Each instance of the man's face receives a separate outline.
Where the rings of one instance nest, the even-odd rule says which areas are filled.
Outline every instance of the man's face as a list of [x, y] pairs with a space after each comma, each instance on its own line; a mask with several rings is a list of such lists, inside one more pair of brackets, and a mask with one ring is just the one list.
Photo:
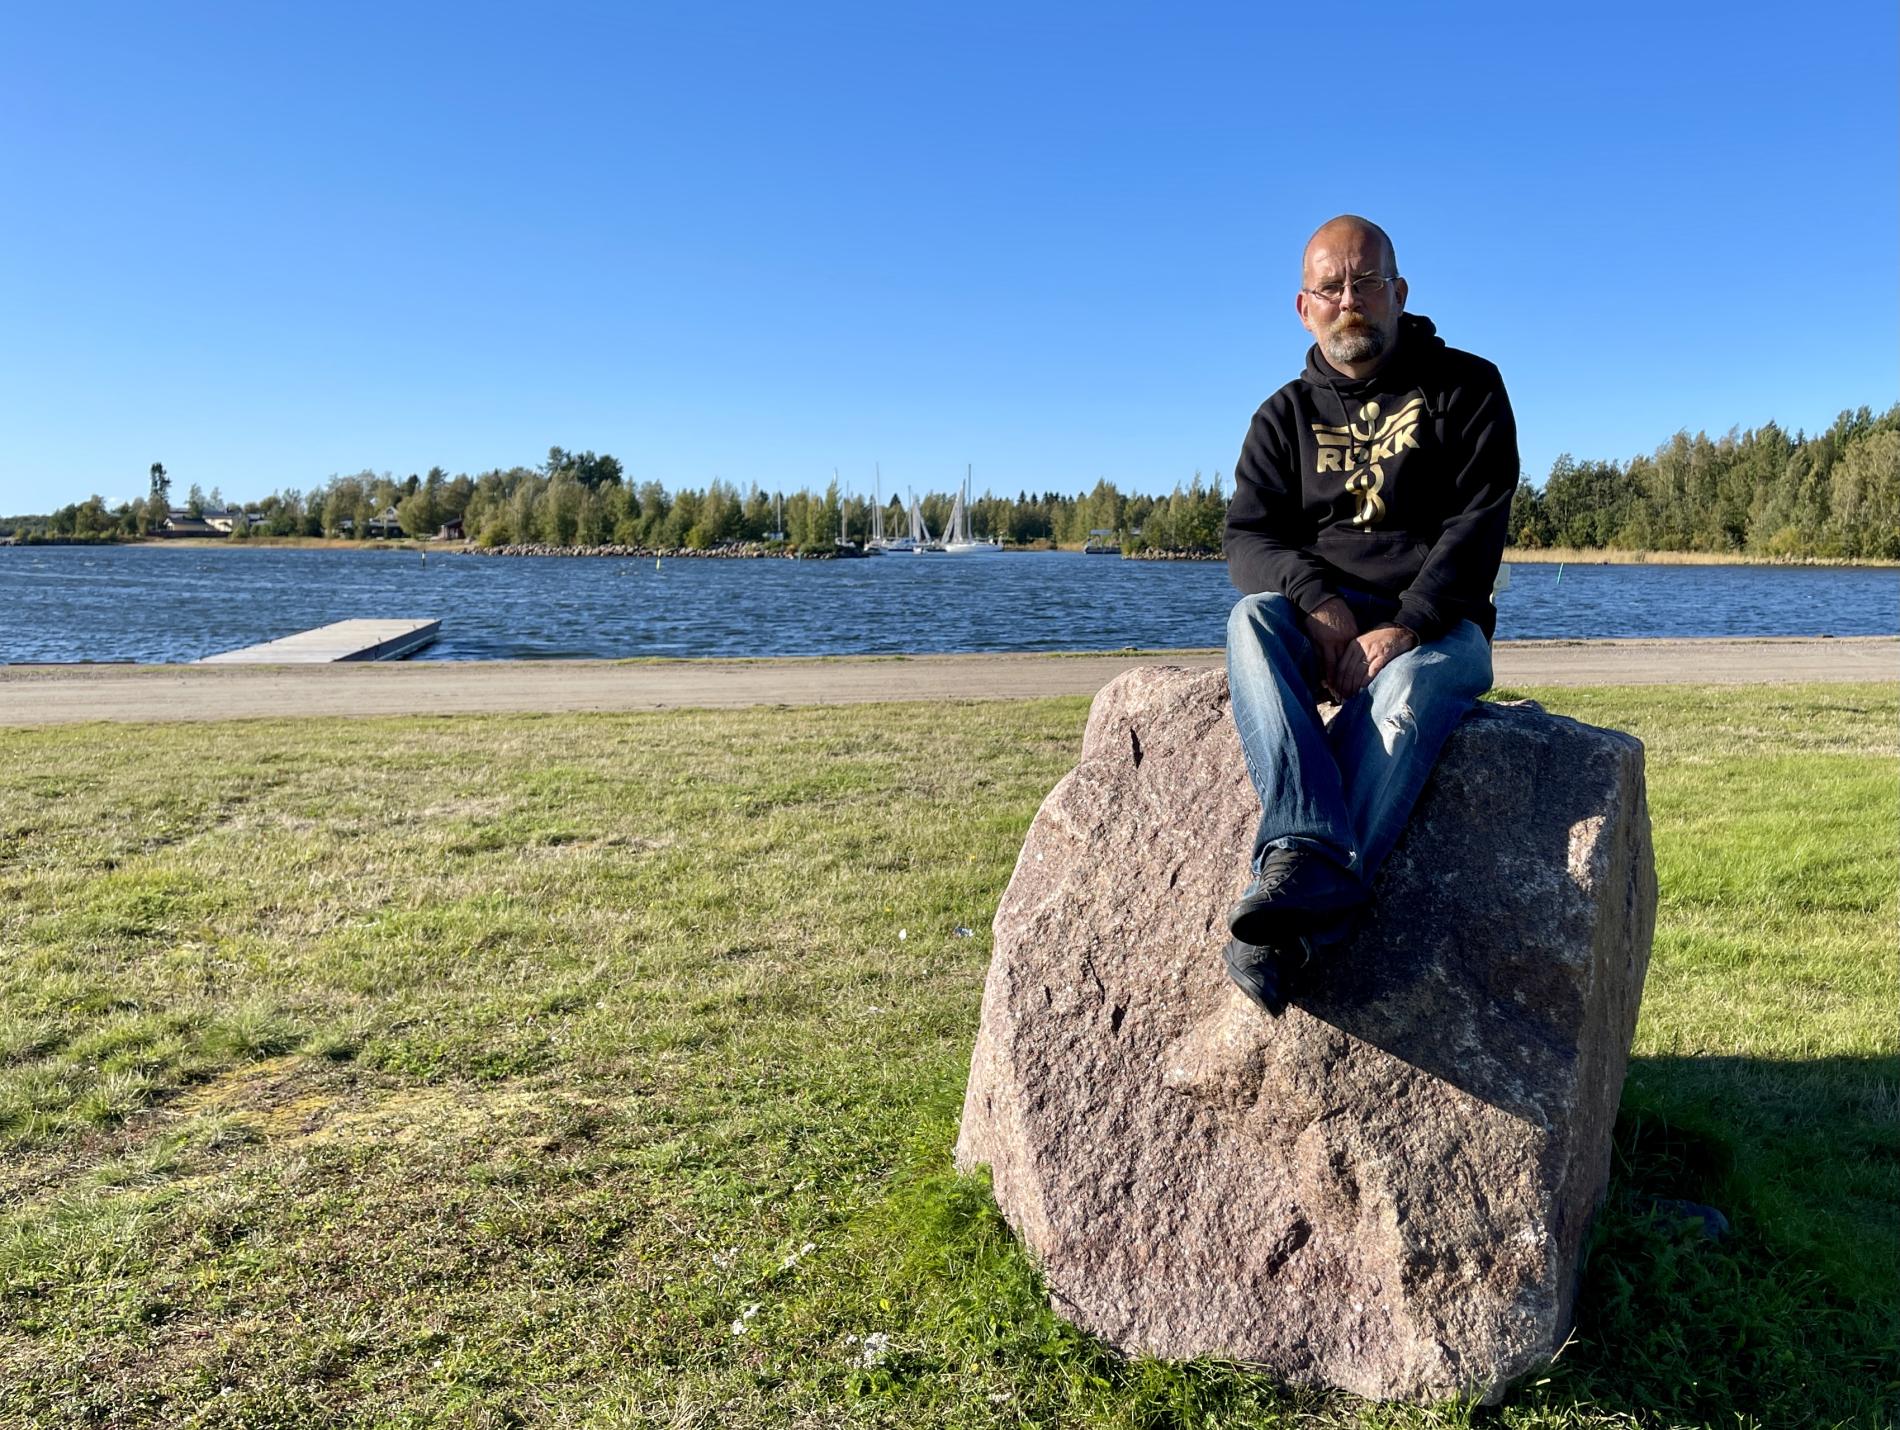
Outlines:
[[[1374, 368], [1389, 354], [1396, 338], [1407, 289], [1403, 278], [1387, 282], [1379, 293], [1363, 296], [1352, 290], [1354, 280], [1370, 276], [1392, 278], [1390, 259], [1378, 235], [1350, 225], [1322, 230], [1308, 246], [1303, 263], [1302, 290], [1296, 297], [1296, 309], [1305, 328], [1313, 334], [1327, 360], [1343, 370]], [[1317, 295], [1316, 291], [1336, 284], [1342, 289], [1336, 303]]]

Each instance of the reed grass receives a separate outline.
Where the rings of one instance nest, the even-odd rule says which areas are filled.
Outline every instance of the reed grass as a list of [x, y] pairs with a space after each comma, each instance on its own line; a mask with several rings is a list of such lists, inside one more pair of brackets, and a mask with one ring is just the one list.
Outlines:
[[1789, 566], [1900, 567], [1900, 561], [1878, 558], [1793, 557], [1733, 552], [1714, 552], [1558, 547], [1539, 548], [1511, 546], [1504, 553], [1505, 564], [1648, 565], [1734, 565]]

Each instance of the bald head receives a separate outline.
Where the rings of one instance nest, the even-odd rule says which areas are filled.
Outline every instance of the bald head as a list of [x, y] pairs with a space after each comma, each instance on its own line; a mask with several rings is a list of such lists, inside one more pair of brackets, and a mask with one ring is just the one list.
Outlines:
[[1380, 273], [1397, 274], [1396, 254], [1390, 237], [1380, 226], [1360, 216], [1347, 214], [1333, 218], [1316, 230], [1304, 249], [1302, 263], [1302, 282], [1309, 282], [1315, 253], [1350, 251], [1365, 252], [1376, 249], [1380, 259]]
[[1340, 215], [1320, 227], [1308, 241], [1302, 259], [1302, 286], [1294, 301], [1302, 324], [1313, 334], [1325, 359], [1350, 378], [1371, 376], [1394, 352], [1409, 285], [1397, 273], [1396, 256], [1389, 236], [1377, 224], [1356, 215]]

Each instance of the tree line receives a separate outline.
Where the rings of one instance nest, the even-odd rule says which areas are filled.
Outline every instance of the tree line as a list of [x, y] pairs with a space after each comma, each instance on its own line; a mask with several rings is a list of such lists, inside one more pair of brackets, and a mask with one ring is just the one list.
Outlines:
[[1515, 494], [1510, 523], [1512, 543], [1519, 546], [1739, 553], [1773, 558], [1900, 559], [1900, 408], [1899, 404], [1876, 416], [1866, 407], [1844, 413], [1819, 436], [1791, 435], [1774, 423], [1713, 440], [1703, 433], [1680, 433], [1652, 453], [1621, 464], [1559, 457], [1541, 491], [1524, 482]]
[[[1845, 412], [1821, 435], [1790, 434], [1774, 423], [1715, 439], [1681, 432], [1650, 454], [1623, 463], [1559, 457], [1541, 488], [1521, 482], [1510, 516], [1510, 540], [1516, 546], [1745, 553], [1765, 557], [1900, 558], [1900, 408]], [[403, 478], [369, 472], [334, 477], [306, 491], [282, 490], [235, 508], [233, 538], [319, 536], [367, 539], [390, 511], [402, 535], [427, 539], [453, 523], [479, 545], [627, 546], [651, 550], [705, 549], [743, 542], [823, 549], [841, 535], [861, 542], [872, 531], [873, 500], [843, 492], [835, 480], [821, 491], [773, 492], [714, 479], [706, 488], [669, 491], [656, 480], [634, 482], [613, 456], [553, 447], [542, 465], [451, 476], [441, 467]], [[1198, 474], [1163, 497], [1124, 493], [1104, 479], [1087, 492], [979, 496], [970, 503], [972, 531], [1012, 544], [1082, 545], [1093, 538], [1129, 551], [1218, 552], [1226, 509], [1220, 474], [1206, 484]], [[191, 487], [182, 508], [172, 504], [169, 475], [155, 462], [148, 497], [109, 508], [97, 495], [43, 517], [0, 519], [0, 533], [25, 538], [124, 540], [162, 530], [168, 512], [200, 513], [224, 507], [221, 493]], [[942, 534], [954, 494], [932, 491], [919, 499], [931, 533]], [[893, 494], [882, 508], [884, 530], [894, 537], [908, 531], [907, 503]]]
[[[658, 481], [632, 482], [616, 457], [554, 447], [540, 468], [519, 467], [452, 476], [439, 467], [403, 478], [369, 472], [334, 477], [309, 491], [281, 490], [233, 509], [233, 538], [309, 536], [365, 539], [391, 510], [403, 536], [428, 539], [453, 523], [476, 545], [626, 546], [650, 550], [708, 549], [745, 542], [824, 550], [840, 536], [861, 542], [873, 532], [873, 499], [843, 492], [835, 479], [822, 491], [773, 492], [714, 479], [706, 488], [669, 491]], [[1105, 479], [1087, 493], [1021, 492], [1013, 499], [987, 493], [969, 502], [973, 534], [1013, 544], [1081, 545], [1097, 532], [1128, 547], [1218, 551], [1225, 506], [1218, 479], [1207, 485], [1198, 474], [1166, 496], [1126, 495]], [[161, 530], [171, 512], [194, 517], [224, 510], [222, 493], [191, 487], [183, 505], [173, 505], [163, 464], [154, 464], [149, 497], [110, 508], [97, 495], [46, 516], [0, 520], [0, 532], [60, 539], [135, 539]], [[955, 493], [931, 491], [918, 498], [922, 517], [934, 537], [945, 533]], [[883, 528], [890, 537], [908, 533], [908, 503], [894, 493], [882, 507]]]

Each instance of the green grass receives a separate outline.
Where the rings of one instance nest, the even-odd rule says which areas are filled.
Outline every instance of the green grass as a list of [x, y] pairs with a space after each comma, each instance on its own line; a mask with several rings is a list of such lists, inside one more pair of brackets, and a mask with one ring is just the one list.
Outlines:
[[[1900, 1298], [1900, 1094], [1895, 1031], [1896, 695], [1893, 687], [1535, 691], [1549, 708], [1644, 737], [1663, 902], [1607, 1205], [1587, 1274], [1576, 1342], [1501, 1412], [1396, 1409], [1287, 1389], [1233, 1367], [1125, 1362], [1057, 1320], [979, 1185], [946, 1172], [996, 906], [1035, 806], [1075, 757], [1085, 701], [439, 720], [313, 721], [0, 732], [0, 1425], [247, 1425], [1660, 1426], [1890, 1424]], [[1736, 1231], [1712, 1246], [1655, 1215], [1656, 1197], [1715, 1203]]]

